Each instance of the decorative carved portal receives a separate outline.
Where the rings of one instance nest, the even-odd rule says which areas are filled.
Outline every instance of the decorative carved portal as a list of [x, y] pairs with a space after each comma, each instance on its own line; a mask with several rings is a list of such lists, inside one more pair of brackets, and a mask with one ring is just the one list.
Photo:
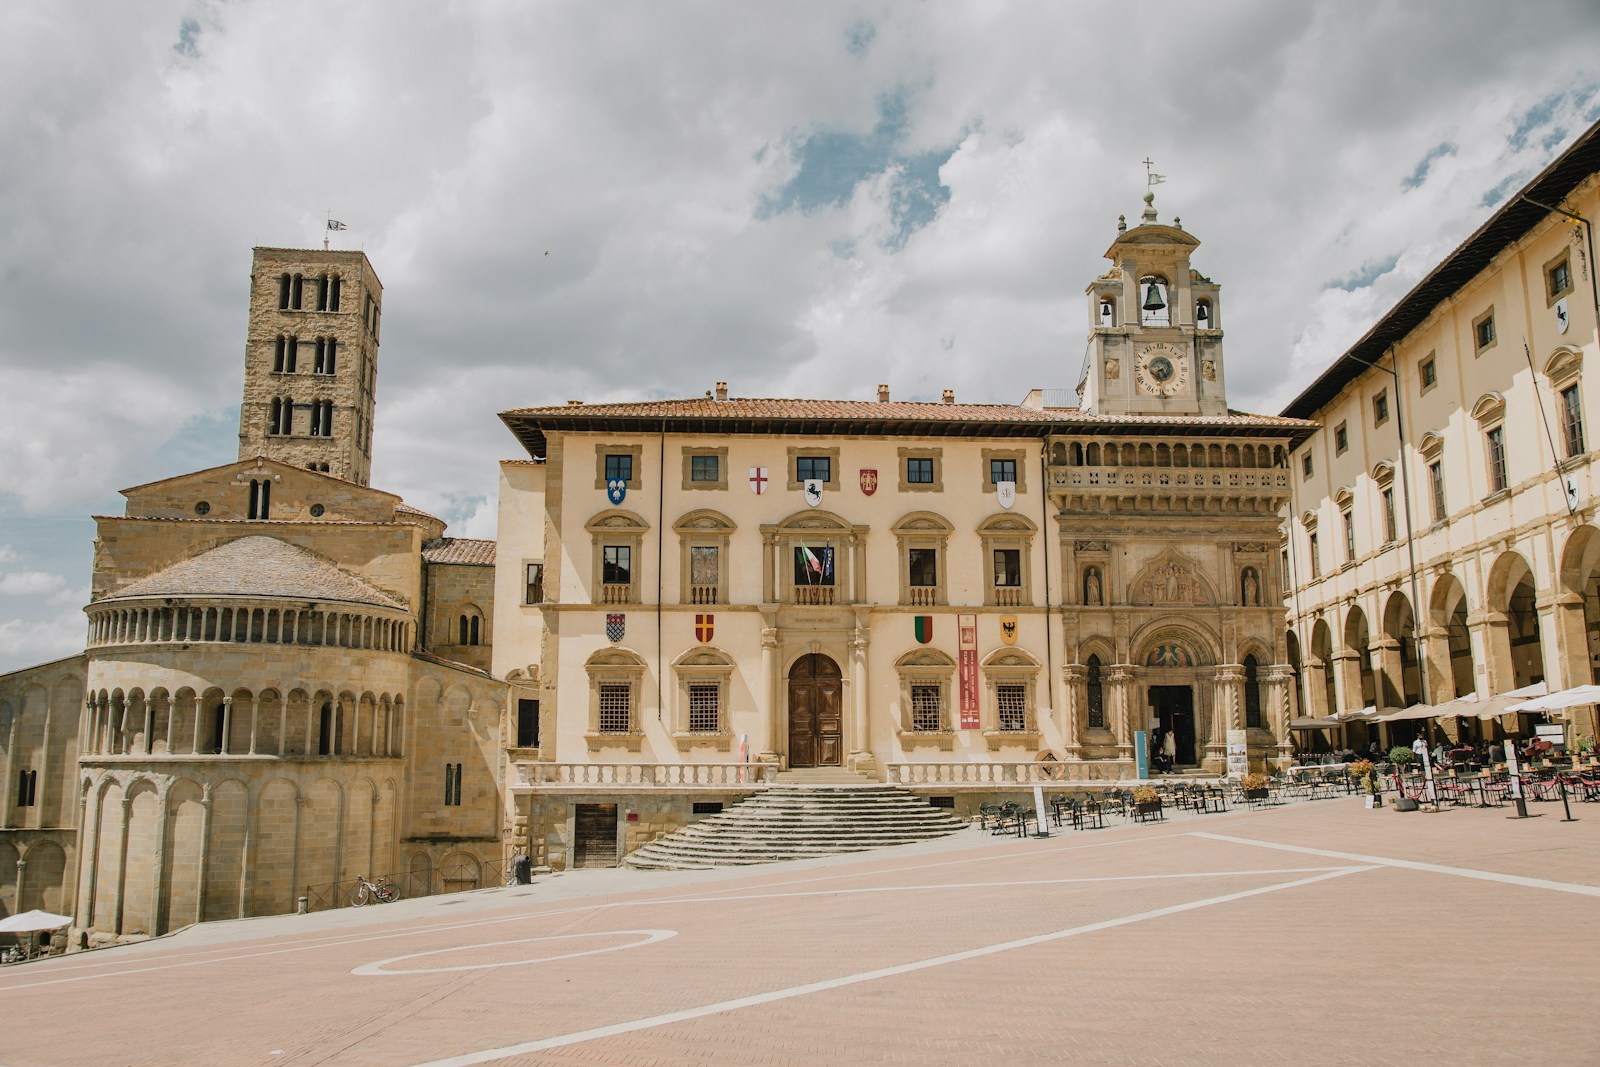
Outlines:
[[791, 668], [788, 681], [789, 743], [789, 764], [790, 768], [833, 766], [842, 766], [842, 678], [839, 666], [825, 654], [808, 654], [798, 659]]

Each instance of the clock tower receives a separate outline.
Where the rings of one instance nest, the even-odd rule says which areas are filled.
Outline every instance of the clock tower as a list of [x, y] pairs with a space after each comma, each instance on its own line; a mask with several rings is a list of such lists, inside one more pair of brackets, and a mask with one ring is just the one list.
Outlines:
[[1226, 415], [1219, 286], [1190, 267], [1190, 256], [1200, 242], [1180, 227], [1178, 218], [1170, 226], [1158, 223], [1153, 192], [1146, 192], [1141, 224], [1129, 230], [1125, 218], [1119, 219], [1118, 236], [1105, 254], [1113, 266], [1086, 288], [1090, 324], [1088, 357], [1079, 390], [1081, 410], [1103, 414]]

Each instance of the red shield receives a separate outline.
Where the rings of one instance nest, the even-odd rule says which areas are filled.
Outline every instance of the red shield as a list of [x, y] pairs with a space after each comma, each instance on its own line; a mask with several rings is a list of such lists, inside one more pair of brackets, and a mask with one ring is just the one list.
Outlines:
[[710, 643], [714, 632], [714, 614], [696, 614], [695, 619], [695, 633], [697, 641], [701, 643]]
[[878, 473], [876, 469], [860, 469], [859, 474], [861, 492], [869, 496], [874, 494], [878, 485]]

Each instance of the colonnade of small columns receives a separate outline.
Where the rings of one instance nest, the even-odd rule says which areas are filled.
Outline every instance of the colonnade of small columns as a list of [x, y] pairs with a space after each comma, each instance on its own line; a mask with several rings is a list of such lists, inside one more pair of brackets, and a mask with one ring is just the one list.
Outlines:
[[196, 693], [186, 688], [173, 695], [162, 689], [145, 692], [100, 689], [85, 701], [81, 756], [257, 755], [397, 758], [403, 754], [405, 699], [401, 695], [320, 691], [291, 690], [286, 698], [275, 690]]
[[216, 642], [286, 644], [404, 652], [410, 649], [410, 624], [405, 620], [370, 614], [309, 609], [287, 609], [276, 606], [131, 606], [127, 607], [101, 607], [91, 612], [88, 643], [90, 647], [148, 643], [189, 643]]

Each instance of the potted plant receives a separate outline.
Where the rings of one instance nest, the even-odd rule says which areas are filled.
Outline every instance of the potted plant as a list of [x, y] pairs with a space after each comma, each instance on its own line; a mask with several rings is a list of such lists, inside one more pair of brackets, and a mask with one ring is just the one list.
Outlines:
[[1348, 769], [1348, 773], [1366, 797], [1366, 807], [1373, 808], [1382, 806], [1382, 797], [1373, 761], [1363, 759], [1352, 763]]
[[1246, 801], [1267, 799], [1269, 794], [1268, 790], [1269, 780], [1266, 775], [1258, 772], [1253, 772], [1242, 775], [1240, 782]]
[[1133, 791], [1132, 796], [1134, 801], [1136, 813], [1141, 816], [1159, 813], [1162, 807], [1160, 795], [1154, 787], [1146, 785], [1136, 787]]

